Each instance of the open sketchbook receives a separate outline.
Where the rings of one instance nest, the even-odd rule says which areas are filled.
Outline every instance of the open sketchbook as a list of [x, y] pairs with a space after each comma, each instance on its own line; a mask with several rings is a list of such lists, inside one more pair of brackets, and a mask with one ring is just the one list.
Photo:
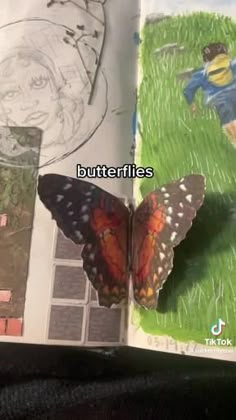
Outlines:
[[[235, 178], [236, 148], [236, 74], [234, 36], [236, 24], [236, 7], [229, 2], [216, 6], [211, 2], [168, 1], [165, 5], [152, 0], [123, 2], [122, 8], [120, 0], [25, 1], [23, 6], [16, 0], [9, 0], [0, 13], [0, 122], [0, 341], [11, 342], [69, 345], [91, 347], [124, 345], [174, 353], [236, 361], [236, 289], [235, 278], [236, 256], [236, 185]], [[147, 273], [150, 283], [141, 286], [134, 281], [129, 290], [112, 283], [120, 266], [117, 243], [126, 245], [127, 262], [131, 254], [135, 268], [144, 259], [155, 265], [155, 270]], [[112, 271], [101, 270], [88, 234], [89, 223], [97, 231], [101, 249], [109, 262], [114, 248], [116, 257]], [[112, 225], [101, 226], [101, 209], [113, 210], [113, 201], [104, 193], [97, 192], [96, 186], [121, 199], [115, 212], [124, 220], [125, 229], [118, 228], [117, 218], [112, 219]], [[126, 210], [122, 203], [138, 206], [147, 195], [152, 210], [147, 237], [143, 233], [138, 219], [146, 221], [147, 210], [137, 213]], [[105, 167], [107, 172], [91, 174], [98, 165]], [[131, 278], [140, 277], [141, 268], [131, 271]], [[93, 218], [91, 223], [91, 208], [99, 210]], [[200, 178], [185, 178], [192, 174], [202, 174]], [[126, 164], [126, 172], [116, 172]], [[56, 182], [47, 174], [57, 174]], [[84, 178], [95, 186], [82, 183]], [[99, 288], [105, 277], [108, 283]], [[159, 188], [157, 195], [148, 195]], [[135, 251], [138, 243], [142, 252]], [[80, 242], [88, 236], [85, 245]]]

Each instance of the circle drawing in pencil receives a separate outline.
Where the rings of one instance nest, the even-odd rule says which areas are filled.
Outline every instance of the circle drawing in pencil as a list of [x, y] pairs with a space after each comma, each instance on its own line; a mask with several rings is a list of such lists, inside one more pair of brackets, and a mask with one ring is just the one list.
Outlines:
[[[0, 125], [10, 127], [36, 127], [43, 130], [40, 157], [40, 166], [45, 166], [63, 159], [86, 144], [92, 137], [104, 119], [107, 108], [107, 87], [106, 78], [102, 70], [98, 72], [99, 60], [104, 40], [102, 31], [100, 27], [100, 40], [98, 35], [94, 36], [94, 32], [100, 23], [96, 22], [94, 31], [87, 34], [87, 38], [92, 37], [93, 46], [92, 53], [88, 41], [80, 45], [79, 32], [84, 33], [84, 28], [78, 29], [78, 33], [62, 25], [38, 19], [29, 19], [0, 28]], [[8, 149], [8, 154], [5, 160], [10, 164], [16, 166], [14, 151], [14, 163], [9, 152], [10, 148], [2, 142], [1, 155]], [[8, 42], [6, 48], [6, 38]]]

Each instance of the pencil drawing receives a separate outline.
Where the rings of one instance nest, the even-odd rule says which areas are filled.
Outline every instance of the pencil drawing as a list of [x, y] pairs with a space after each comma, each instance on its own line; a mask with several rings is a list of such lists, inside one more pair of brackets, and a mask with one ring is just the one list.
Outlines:
[[[54, 8], [59, 16], [65, 8], [71, 7], [76, 8], [79, 20], [75, 28], [51, 20], [38, 17], [28, 18], [15, 22], [9, 22], [0, 28], [0, 122], [1, 126], [36, 127], [43, 130], [43, 136], [40, 157], [40, 166], [48, 165], [64, 158], [80, 148], [89, 141], [102, 123], [105, 117], [107, 109], [107, 82], [105, 74], [100, 68], [105, 39], [105, 20], [104, 1], [85, 0], [87, 1], [61, 1], [53, 0], [45, 3], [46, 9]], [[18, 154], [25, 153], [25, 149], [15, 143], [7, 135], [1, 139], [0, 146], [1, 155], [5, 155], [7, 162], [11, 165], [11, 158]], [[8, 38], [7, 48], [5, 42]]]

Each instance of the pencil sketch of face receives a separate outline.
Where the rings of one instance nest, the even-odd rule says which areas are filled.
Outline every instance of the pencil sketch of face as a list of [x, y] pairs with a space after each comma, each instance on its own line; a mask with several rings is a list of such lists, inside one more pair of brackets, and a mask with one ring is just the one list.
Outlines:
[[[44, 143], [44, 147], [55, 141], [55, 137], [62, 132], [66, 117], [65, 115], [66, 111], [65, 103], [71, 102], [71, 108], [80, 108], [80, 112], [77, 111], [77, 123], [82, 115], [82, 104], [81, 100], [77, 100], [77, 107], [72, 98], [67, 98], [59, 92], [62, 87], [57, 85], [55, 74], [56, 72], [53, 63], [46, 55], [39, 51], [27, 49], [21, 49], [11, 56], [0, 62], [0, 99], [2, 119], [7, 126], [19, 126], [38, 127], [45, 131], [54, 130], [53, 137], [47, 137]], [[72, 131], [76, 125], [73, 119], [73, 113], [70, 112], [70, 131]], [[74, 134], [66, 132], [66, 137]]]
[[[82, 147], [92, 138], [104, 119], [107, 111], [107, 84], [106, 77], [103, 71], [97, 72], [98, 62], [94, 63], [94, 50], [99, 56], [103, 43], [104, 29], [102, 24], [86, 11], [81, 15], [88, 27], [92, 29], [91, 36], [93, 48], [85, 42], [82, 52], [72, 46], [66, 37], [65, 26], [37, 18], [16, 22], [0, 29], [0, 126], [15, 127], [36, 127], [43, 131], [40, 153], [40, 166], [47, 165], [65, 158]], [[12, 151], [9, 145], [2, 141], [0, 151], [8, 156]], [[80, 36], [84, 29], [78, 29], [75, 34], [75, 38]], [[100, 35], [96, 38], [93, 33], [97, 28]], [[94, 80], [96, 80], [96, 89], [92, 88]], [[93, 91], [92, 101], [89, 100]]]
[[55, 121], [58, 111], [58, 100], [55, 82], [53, 75], [50, 70], [41, 64], [34, 61], [29, 58], [25, 58], [19, 59], [13, 58], [7, 60], [1, 64], [1, 68], [0, 100], [3, 111], [8, 121], [17, 126], [36, 126], [46, 131]]

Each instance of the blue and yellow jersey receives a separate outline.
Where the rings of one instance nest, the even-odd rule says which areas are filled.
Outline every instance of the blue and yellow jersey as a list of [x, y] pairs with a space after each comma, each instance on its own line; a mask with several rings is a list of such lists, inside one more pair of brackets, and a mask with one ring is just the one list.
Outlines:
[[184, 90], [184, 95], [188, 103], [192, 104], [194, 100], [196, 94], [199, 89], [202, 89], [205, 95], [205, 100], [206, 104], [209, 104], [215, 100], [222, 93], [236, 88], [236, 59], [230, 60], [228, 56], [223, 54], [216, 57], [217, 58], [210, 63], [207, 63], [203, 68], [195, 72], [192, 77], [190, 81]]

